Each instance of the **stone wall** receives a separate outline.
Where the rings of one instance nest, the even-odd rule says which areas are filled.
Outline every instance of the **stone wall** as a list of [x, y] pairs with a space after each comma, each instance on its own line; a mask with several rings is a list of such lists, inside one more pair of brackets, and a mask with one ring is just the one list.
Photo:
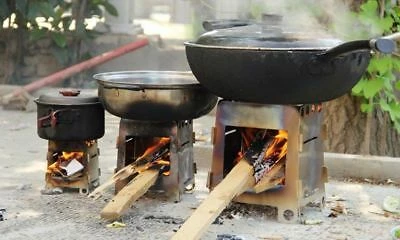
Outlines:
[[[113, 71], [132, 70], [176, 70], [185, 71], [189, 70], [183, 45], [183, 42], [174, 42], [173, 45], [166, 43], [157, 36], [148, 36], [150, 40], [150, 45], [124, 55], [89, 70], [86, 75], [90, 77], [93, 73]], [[21, 79], [16, 80], [18, 84], [25, 84], [49, 75], [64, 68], [58, 62], [52, 53], [51, 39], [42, 39], [27, 46], [27, 50], [24, 54], [22, 66], [18, 69]], [[111, 50], [135, 40], [137, 36], [118, 34], [106, 34], [93, 40], [88, 49], [92, 56], [96, 56]], [[6, 70], [9, 66], [5, 61], [6, 50], [0, 40], [0, 83], [3, 82]], [[93, 86], [94, 84], [88, 85]]]
[[[28, 83], [34, 80], [48, 75], [61, 69], [62, 67], [57, 60], [53, 55], [51, 51], [51, 46], [52, 42], [51, 39], [42, 39], [32, 43], [25, 42], [26, 49], [23, 53], [23, 57], [21, 65], [17, 67], [18, 75], [20, 79], [15, 80], [17, 83], [22, 84]], [[10, 47], [5, 44], [1, 44], [0, 51], [0, 82], [5, 82], [4, 79], [9, 71], [14, 67], [9, 59], [12, 58], [10, 51], [6, 49]]]

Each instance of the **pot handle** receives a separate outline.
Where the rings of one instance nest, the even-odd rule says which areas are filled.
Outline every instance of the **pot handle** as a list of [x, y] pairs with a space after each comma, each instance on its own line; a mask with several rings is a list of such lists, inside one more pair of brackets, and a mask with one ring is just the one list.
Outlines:
[[202, 25], [203, 27], [206, 31], [210, 31], [219, 29], [223, 29], [236, 27], [245, 26], [253, 24], [253, 22], [249, 20], [235, 19], [225, 19], [223, 20], [209, 20], [203, 21]]
[[[38, 128], [52, 127], [53, 128], [58, 124], [60, 123], [60, 113], [65, 112], [78, 112], [78, 110], [74, 109], [60, 109], [55, 111], [49, 112], [51, 113], [47, 115], [38, 119], [37, 124]], [[73, 121], [72, 119], [71, 121]]]
[[400, 33], [396, 33], [394, 34], [379, 38], [367, 40], [360, 40], [352, 41], [341, 44], [326, 51], [316, 56], [320, 59], [325, 60], [330, 60], [334, 58], [353, 51], [364, 50], [372, 50], [386, 54], [390, 54], [394, 52], [396, 48], [396, 44], [395, 40], [400, 39]]

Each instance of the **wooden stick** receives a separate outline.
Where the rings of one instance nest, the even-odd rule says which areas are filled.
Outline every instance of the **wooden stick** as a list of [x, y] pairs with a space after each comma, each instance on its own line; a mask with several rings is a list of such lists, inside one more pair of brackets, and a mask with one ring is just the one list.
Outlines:
[[95, 189], [88, 197], [93, 198], [99, 198], [104, 190], [116, 182], [127, 178], [139, 172], [144, 171], [151, 166], [152, 162], [162, 157], [169, 150], [170, 138], [161, 138], [159, 142], [153, 146], [148, 148], [143, 155], [139, 157], [132, 163], [128, 165], [121, 169], [116, 173], [106, 182], [100, 186]]
[[245, 160], [242, 160], [237, 163], [223, 180], [212, 190], [210, 194], [187, 220], [171, 239], [176, 240], [199, 239], [208, 227], [223, 210], [231, 201], [236, 196], [242, 193], [255, 184], [253, 173], [254, 171], [252, 166]]
[[102, 194], [103, 191], [112, 185], [116, 182], [120, 180], [122, 180], [132, 175], [141, 171], [145, 171], [148, 167], [148, 165], [141, 166], [137, 166], [133, 164], [130, 164], [120, 170], [116, 173], [108, 180], [104, 183], [95, 189], [94, 190], [93, 192], [88, 195], [88, 197], [93, 198], [99, 198]]
[[105, 219], [113, 221], [117, 219], [139, 198], [146, 193], [151, 186], [155, 183], [158, 177], [159, 173], [159, 169], [148, 169], [143, 172], [139, 173], [132, 181], [123, 188], [121, 190], [104, 208], [101, 212], [101, 217]]
[[253, 189], [256, 192], [254, 193], [259, 193], [264, 191], [276, 185], [276, 181], [272, 181], [271, 183], [272, 178], [273, 178], [277, 175], [284, 165], [285, 162], [281, 160], [272, 167], [269, 172], [267, 172], [265, 176], [261, 178], [261, 180], [255, 185]]

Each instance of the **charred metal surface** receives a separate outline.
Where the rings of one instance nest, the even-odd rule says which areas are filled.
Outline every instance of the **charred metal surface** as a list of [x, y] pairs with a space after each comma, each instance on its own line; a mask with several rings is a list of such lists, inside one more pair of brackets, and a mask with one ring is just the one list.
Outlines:
[[47, 164], [48, 167], [56, 161], [54, 155], [60, 152], [83, 152], [83, 156], [81, 162], [84, 167], [82, 173], [79, 177], [57, 177], [53, 176], [49, 173], [46, 173], [45, 177], [46, 185], [46, 189], [50, 189], [58, 187], [62, 188], [71, 189], [78, 189], [81, 194], [88, 194], [91, 190], [99, 185], [100, 168], [99, 167], [99, 150], [97, 144], [97, 140], [93, 140], [88, 144], [89, 141], [55, 141], [50, 140], [48, 141]]
[[284, 130], [288, 132], [288, 146], [284, 170], [285, 176], [284, 184], [272, 189], [256, 194], [251, 189], [234, 199], [239, 202], [277, 207], [278, 211], [278, 220], [284, 222], [295, 222], [299, 220], [301, 208], [311, 201], [322, 200], [324, 196], [324, 183], [326, 179], [326, 170], [323, 165], [323, 156], [322, 141], [320, 134], [322, 115], [321, 105], [272, 105], [237, 102], [223, 100], [218, 103], [215, 123], [213, 156], [211, 170], [208, 181], [210, 190], [216, 186], [233, 167], [235, 158], [240, 150], [241, 141], [240, 128], [250, 128]]
[[[193, 158], [193, 127], [192, 120], [160, 122], [141, 121], [121, 119], [120, 123], [118, 140], [117, 141], [118, 154], [117, 159], [117, 171], [135, 161], [138, 157], [142, 155], [146, 149], [154, 144], [154, 142], [163, 137], [168, 137], [172, 140], [169, 147], [170, 151], [170, 167], [168, 176], [160, 174], [159, 178], [151, 190], [164, 191], [171, 200], [180, 201], [181, 195], [189, 185], [194, 185], [194, 174], [195, 172]], [[117, 182], [115, 188], [117, 192], [123, 188], [131, 179], [127, 179], [124, 181]]]

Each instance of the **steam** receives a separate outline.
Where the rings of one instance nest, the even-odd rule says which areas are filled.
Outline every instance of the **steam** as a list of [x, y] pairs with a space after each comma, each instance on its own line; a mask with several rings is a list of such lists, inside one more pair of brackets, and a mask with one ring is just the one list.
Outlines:
[[360, 37], [355, 35], [353, 25], [357, 24], [352, 16], [350, 7], [350, 1], [340, 0], [283, 0], [279, 1], [273, 0], [256, 0], [251, 2], [265, 13], [275, 13], [283, 16], [282, 24], [286, 27], [296, 29], [300, 29], [301, 31], [310, 32], [329, 33], [337, 37], [347, 39]]

